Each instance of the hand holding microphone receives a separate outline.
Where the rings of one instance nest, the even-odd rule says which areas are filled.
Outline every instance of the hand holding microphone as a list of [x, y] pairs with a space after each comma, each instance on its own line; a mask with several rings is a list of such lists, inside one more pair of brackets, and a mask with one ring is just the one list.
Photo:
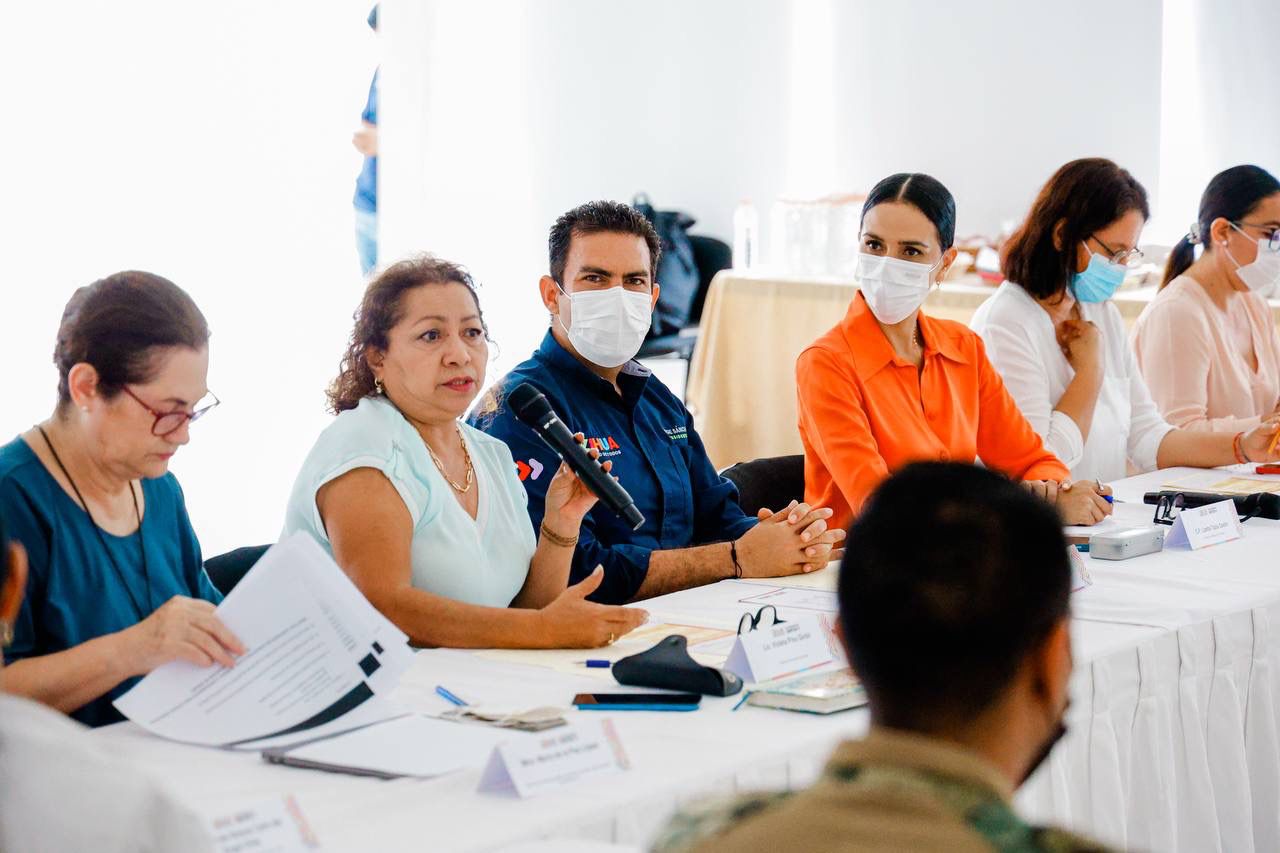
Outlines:
[[644, 517], [636, 507], [634, 501], [626, 491], [608, 472], [607, 463], [602, 464], [578, 442], [551, 407], [545, 396], [529, 383], [522, 383], [513, 389], [506, 400], [517, 417], [533, 429], [546, 444], [551, 447], [590, 491], [634, 529], [638, 529], [644, 522]]

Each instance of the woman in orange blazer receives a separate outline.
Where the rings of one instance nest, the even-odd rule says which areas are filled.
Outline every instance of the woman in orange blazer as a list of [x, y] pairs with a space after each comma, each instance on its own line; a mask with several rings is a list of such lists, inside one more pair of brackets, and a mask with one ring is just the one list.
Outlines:
[[802, 352], [797, 363], [799, 426], [805, 452], [806, 499], [813, 505], [831, 507], [836, 512], [829, 525], [846, 527], [881, 480], [910, 462], [928, 460], [981, 461], [990, 468], [1028, 482], [1028, 486], [1056, 504], [1065, 523], [1094, 524], [1110, 513], [1109, 489], [1093, 481], [1072, 486], [1067, 467], [1047, 450], [1008, 394], [1001, 379], [988, 360], [980, 337], [961, 324], [926, 316], [919, 310], [932, 285], [943, 278], [958, 253], [954, 247], [955, 203], [950, 191], [929, 175], [901, 173], [882, 180], [872, 191], [862, 209], [858, 274], [859, 290], [842, 321]]

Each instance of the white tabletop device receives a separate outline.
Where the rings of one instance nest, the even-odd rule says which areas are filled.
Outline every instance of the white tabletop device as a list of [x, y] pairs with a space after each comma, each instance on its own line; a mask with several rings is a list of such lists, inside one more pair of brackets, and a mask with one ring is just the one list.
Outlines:
[[1095, 559], [1112, 560], [1123, 560], [1147, 554], [1159, 552], [1163, 549], [1165, 537], [1165, 527], [1151, 526], [1096, 534], [1089, 538], [1089, 555]]

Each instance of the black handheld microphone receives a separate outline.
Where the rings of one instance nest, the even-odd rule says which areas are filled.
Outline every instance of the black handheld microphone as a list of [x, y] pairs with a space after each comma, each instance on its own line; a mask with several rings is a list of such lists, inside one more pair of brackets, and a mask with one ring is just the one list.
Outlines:
[[553, 410], [545, 396], [529, 383], [521, 383], [507, 396], [507, 401], [518, 418], [533, 429], [561, 458], [600, 500], [635, 529], [641, 526], [645, 519], [626, 490], [603, 469], [600, 462], [591, 458], [586, 449], [574, 439], [573, 435]]

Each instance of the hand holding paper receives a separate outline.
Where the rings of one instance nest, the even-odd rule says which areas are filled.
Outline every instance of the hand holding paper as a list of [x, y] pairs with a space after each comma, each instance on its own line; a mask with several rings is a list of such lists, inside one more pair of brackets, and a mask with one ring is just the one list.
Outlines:
[[180, 659], [201, 668], [215, 664], [231, 668], [238, 656], [244, 654], [245, 649], [238, 639], [217, 617], [215, 606], [207, 601], [175, 595], [145, 619], [123, 632], [130, 655], [130, 675], [143, 675], [166, 663]]
[[406, 636], [368, 603], [316, 541], [301, 533], [273, 547], [216, 610], [217, 617], [247, 650], [231, 669], [216, 664], [202, 667], [184, 660], [163, 664], [114, 703], [132, 721], [163, 737], [198, 744], [232, 746], [297, 734], [298, 739], [354, 714], [366, 722], [374, 695], [392, 690], [412, 660]]

